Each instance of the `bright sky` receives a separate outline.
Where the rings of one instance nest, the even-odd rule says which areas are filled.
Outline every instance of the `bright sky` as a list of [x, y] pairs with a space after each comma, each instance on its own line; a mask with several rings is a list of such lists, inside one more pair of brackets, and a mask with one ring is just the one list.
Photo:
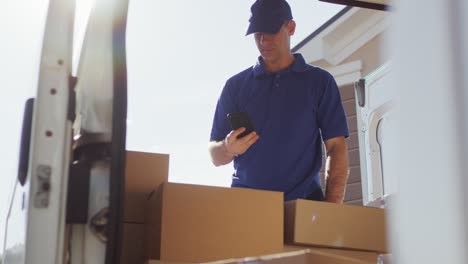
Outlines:
[[[127, 37], [128, 81], [129, 97], [127, 141], [128, 149], [170, 154], [170, 181], [223, 186], [229, 186], [232, 165], [216, 168], [209, 161], [207, 146], [215, 104], [226, 79], [255, 63], [258, 54], [252, 36], [244, 37], [253, 0], [173, 0], [169, 1], [155, 0], [130, 1]], [[35, 95], [44, 17], [48, 1], [28, 0], [2, 1], [0, 12], [0, 71], [0, 92], [0, 110], [2, 125], [0, 132], [0, 208], [0, 253], [3, 247], [4, 226], [9, 197], [17, 173], [18, 153], [24, 100]], [[311, 0], [289, 0], [297, 26], [296, 33], [292, 40], [293, 47], [344, 7]], [[88, 6], [91, 0], [77, 0], [83, 6]], [[85, 17], [85, 8], [79, 8], [81, 20]]]

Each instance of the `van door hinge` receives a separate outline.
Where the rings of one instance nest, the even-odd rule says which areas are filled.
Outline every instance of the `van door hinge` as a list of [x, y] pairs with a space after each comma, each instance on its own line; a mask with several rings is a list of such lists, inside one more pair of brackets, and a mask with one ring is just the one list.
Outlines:
[[[106, 142], [93, 142], [93, 138], [95, 140], [106, 138], [101, 135], [94, 135], [91, 134], [83, 136], [82, 145], [76, 144], [73, 155], [73, 160], [70, 167], [69, 173], [66, 221], [67, 224], [84, 224], [88, 222], [89, 199], [90, 191], [90, 180], [92, 167], [95, 162], [105, 160], [110, 160], [111, 154], [111, 144]], [[87, 137], [90, 141], [88, 142], [84, 141]]]
[[68, 109], [68, 113], [67, 117], [72, 123], [75, 121], [76, 115], [76, 95], [75, 88], [78, 80], [77, 77], [70, 75], [68, 79], [69, 85], [69, 94]]
[[37, 182], [37, 186], [34, 201], [34, 206], [37, 208], [47, 208], [49, 205], [50, 199], [51, 181], [50, 183], [51, 177], [52, 169], [50, 166], [46, 165], [38, 165], [36, 170]]
[[355, 82], [354, 84], [357, 100], [358, 98], [358, 104], [360, 107], [364, 107], [365, 105], [365, 79], [360, 79], [360, 80]]

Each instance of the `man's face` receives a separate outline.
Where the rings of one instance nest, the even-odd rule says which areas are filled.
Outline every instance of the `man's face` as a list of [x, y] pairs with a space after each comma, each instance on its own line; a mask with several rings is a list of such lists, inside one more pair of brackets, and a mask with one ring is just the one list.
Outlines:
[[258, 49], [265, 63], [276, 63], [280, 61], [288, 56], [290, 52], [290, 36], [294, 34], [295, 28], [295, 21], [291, 20], [284, 23], [276, 34], [256, 33], [254, 35], [255, 41]]

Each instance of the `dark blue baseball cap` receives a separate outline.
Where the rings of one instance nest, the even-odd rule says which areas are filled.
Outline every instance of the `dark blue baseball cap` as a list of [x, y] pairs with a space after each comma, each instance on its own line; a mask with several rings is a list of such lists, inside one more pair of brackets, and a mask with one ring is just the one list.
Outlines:
[[250, 24], [247, 31], [246, 35], [257, 32], [271, 34], [276, 34], [279, 30], [284, 22], [293, 19], [291, 9], [288, 3], [284, 0], [257, 0], [251, 7], [251, 16], [249, 20]]

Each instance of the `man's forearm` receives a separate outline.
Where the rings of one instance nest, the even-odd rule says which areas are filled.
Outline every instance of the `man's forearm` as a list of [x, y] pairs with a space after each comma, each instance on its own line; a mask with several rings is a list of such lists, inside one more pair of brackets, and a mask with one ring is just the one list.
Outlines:
[[327, 202], [331, 202], [339, 204], [342, 204], [344, 199], [347, 179], [347, 176], [342, 174], [341, 175], [337, 174], [330, 173], [327, 178], [326, 183], [326, 200]]
[[348, 176], [348, 157], [346, 144], [340, 144], [333, 147], [328, 154], [326, 166], [326, 201], [340, 204], [343, 203]]
[[225, 141], [221, 141], [217, 142], [213, 141], [209, 143], [209, 150], [212, 161], [212, 162], [215, 166], [219, 166], [228, 164], [229, 163], [234, 159], [235, 155], [235, 154], [228, 152], [227, 147], [226, 149]]

